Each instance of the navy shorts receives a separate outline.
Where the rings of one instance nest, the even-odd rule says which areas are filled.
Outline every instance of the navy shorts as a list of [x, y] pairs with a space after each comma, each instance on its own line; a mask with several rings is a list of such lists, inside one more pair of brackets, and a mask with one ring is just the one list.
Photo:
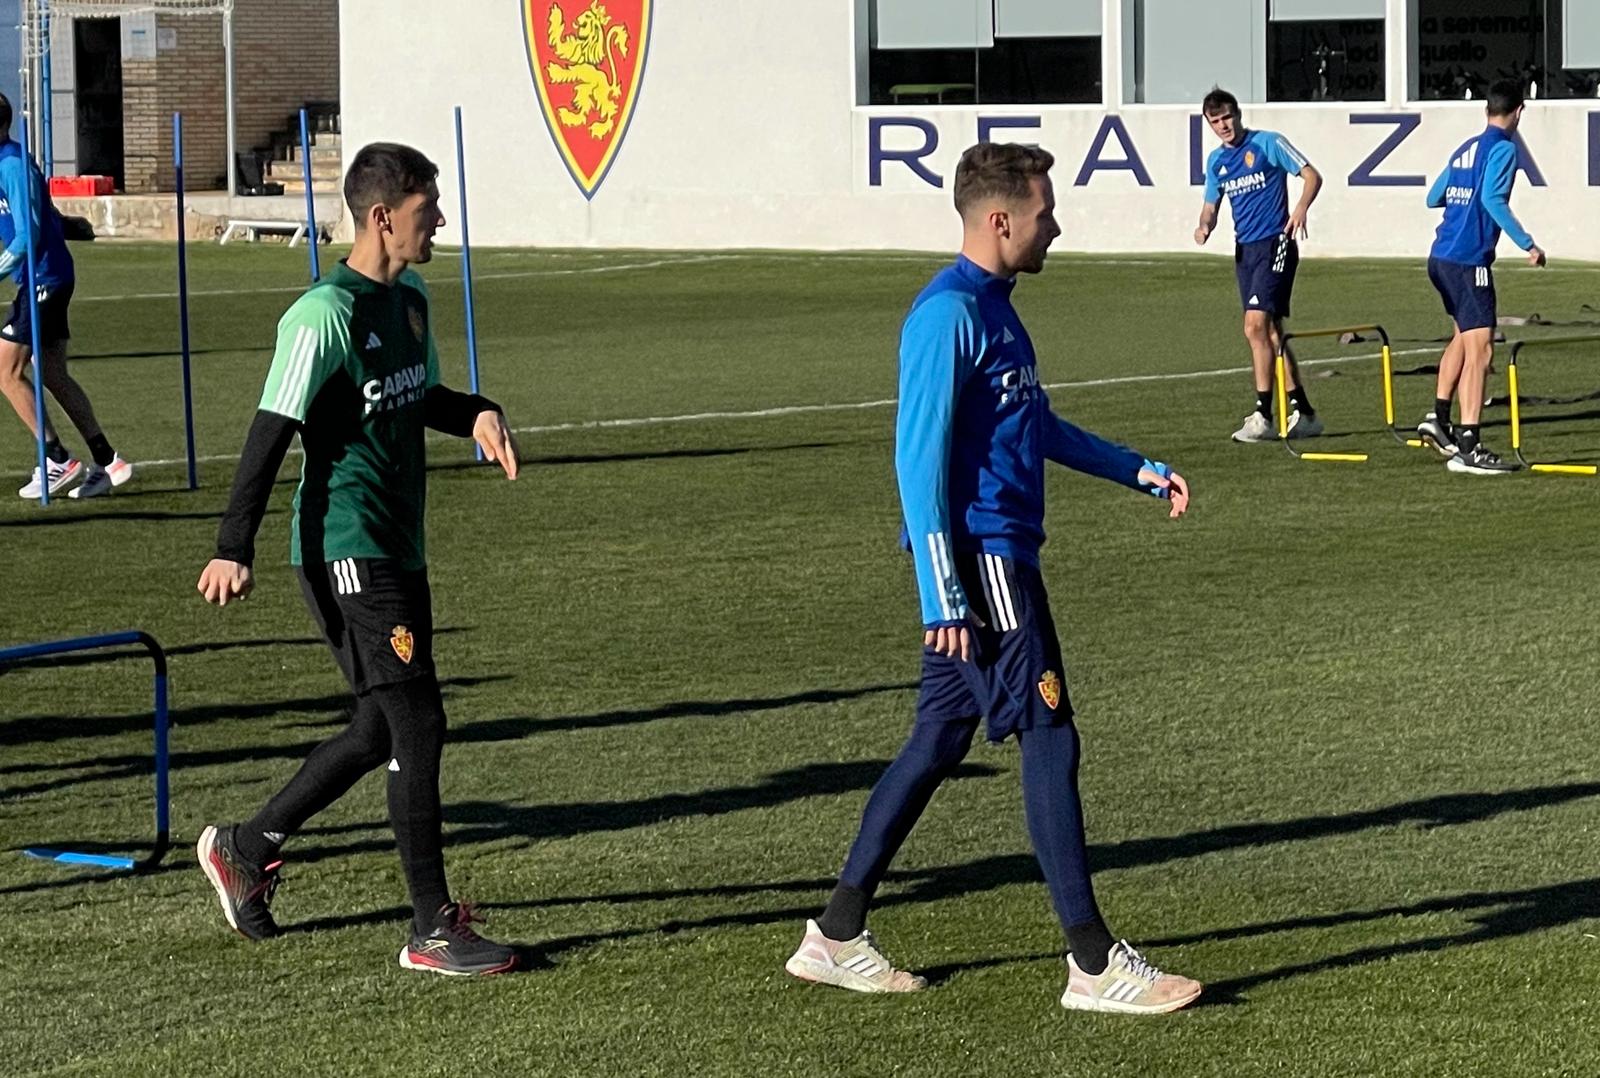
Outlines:
[[972, 661], [942, 656], [930, 647], [924, 647], [917, 723], [985, 719], [988, 739], [998, 742], [1019, 731], [1069, 722], [1073, 712], [1067, 693], [1060, 648], [1041, 575], [1036, 567], [992, 555], [966, 555], [956, 557], [956, 568], [975, 615], [985, 623], [974, 632]]
[[1469, 265], [1430, 257], [1428, 264], [1429, 277], [1442, 299], [1446, 311], [1461, 331], [1495, 327], [1497, 323], [1497, 308], [1495, 288], [1491, 267]]
[[1298, 245], [1290, 235], [1282, 233], [1274, 237], [1246, 244], [1237, 244], [1235, 253], [1236, 273], [1242, 305], [1246, 311], [1260, 310], [1280, 319], [1290, 317], [1292, 292], [1299, 260]]
[[375, 687], [400, 683], [433, 673], [431, 593], [426, 569], [408, 570], [397, 567], [391, 559], [354, 559], [296, 567], [305, 599], [352, 690], [359, 696]]
[[[58, 285], [40, 287], [37, 291], [41, 346], [46, 347], [71, 339], [68, 312], [74, 289], [74, 282]], [[0, 326], [0, 334], [7, 340], [32, 347], [31, 311], [25, 287], [19, 288], [4, 326]]]

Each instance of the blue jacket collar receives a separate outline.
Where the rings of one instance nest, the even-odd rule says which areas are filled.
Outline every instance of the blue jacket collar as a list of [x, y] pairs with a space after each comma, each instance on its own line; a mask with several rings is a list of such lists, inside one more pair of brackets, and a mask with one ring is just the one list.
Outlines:
[[965, 280], [974, 286], [975, 291], [982, 293], [991, 293], [1004, 296], [1009, 295], [1016, 283], [1015, 277], [1003, 277], [993, 274], [979, 266], [962, 254], [958, 254], [955, 264], [956, 272]]

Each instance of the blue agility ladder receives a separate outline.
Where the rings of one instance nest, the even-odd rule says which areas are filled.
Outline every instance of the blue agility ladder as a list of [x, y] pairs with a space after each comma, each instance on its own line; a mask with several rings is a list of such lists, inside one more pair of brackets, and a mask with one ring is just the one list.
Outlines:
[[0, 650], [0, 665], [54, 655], [137, 645], [146, 649], [154, 663], [154, 758], [156, 835], [151, 850], [143, 858], [122, 857], [91, 853], [27, 847], [23, 852], [28, 856], [65, 864], [85, 865], [135, 871], [148, 871], [160, 863], [169, 848], [169, 775], [167, 662], [165, 652], [153, 637], [143, 632], [131, 631], [112, 634], [17, 646]]

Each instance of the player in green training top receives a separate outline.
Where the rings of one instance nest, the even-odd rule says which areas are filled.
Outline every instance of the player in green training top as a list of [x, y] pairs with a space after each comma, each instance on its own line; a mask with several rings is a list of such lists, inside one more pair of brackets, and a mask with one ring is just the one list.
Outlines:
[[356, 698], [348, 727], [312, 751], [292, 780], [252, 818], [238, 825], [206, 827], [198, 843], [199, 858], [231, 926], [249, 939], [264, 939], [279, 932], [268, 907], [277, 885], [281, 844], [370, 770], [387, 764], [389, 813], [414, 907], [414, 929], [398, 960], [406, 968], [457, 974], [498, 973], [515, 966], [514, 950], [476, 935], [471, 907], [450, 901], [443, 866], [438, 770], [446, 722], [432, 655], [433, 624], [424, 548], [425, 427], [473, 439], [511, 480], [518, 476], [517, 447], [495, 403], [441, 386], [426, 287], [409, 265], [429, 261], [441, 217], [436, 166], [414, 148], [377, 143], [361, 149], [349, 168], [343, 191], [357, 228], [350, 257], [298, 299], [279, 323], [277, 348], [219, 531], [216, 555], [203, 570], [197, 587], [210, 603], [246, 598], [252, 588], [253, 543], [279, 467], [296, 432], [305, 459], [295, 505], [291, 558], [308, 604]]

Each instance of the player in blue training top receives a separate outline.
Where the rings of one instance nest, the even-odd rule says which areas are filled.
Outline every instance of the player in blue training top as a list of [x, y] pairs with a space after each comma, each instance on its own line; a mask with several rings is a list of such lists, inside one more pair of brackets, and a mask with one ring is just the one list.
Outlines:
[[1020, 743], [1023, 797], [1030, 836], [1069, 945], [1063, 1007], [1144, 1014], [1177, 1010], [1200, 995], [1199, 983], [1161, 971], [1110, 933], [1097, 907], [1091, 885], [1077, 782], [1079, 744], [1040, 568], [1046, 459], [1168, 499], [1172, 518], [1186, 512], [1189, 488], [1172, 469], [1079, 429], [1054, 415], [1037, 373], [1034, 348], [1010, 300], [1017, 273], [1038, 273], [1057, 235], [1049, 153], [1028, 146], [981, 144], [966, 150], [955, 173], [954, 202], [965, 226], [961, 253], [916, 298], [902, 328], [895, 460], [907, 540], [913, 554], [925, 629], [920, 696], [910, 738], [870, 795], [859, 832], [827, 908], [807, 929], [786, 970], [798, 978], [866, 992], [905, 992], [925, 988], [925, 979], [893, 967], [865, 928], [867, 908], [884, 874], [936, 789], [960, 764], [982, 719], [993, 742], [1015, 735]]
[[[1445, 211], [1430, 253], [1428, 273], [1454, 324], [1454, 333], [1441, 359], [1434, 406], [1417, 428], [1420, 436], [1444, 454], [1452, 471], [1484, 475], [1508, 474], [1519, 467], [1485, 448], [1480, 441], [1480, 419], [1497, 318], [1492, 268], [1496, 245], [1503, 230], [1527, 254], [1530, 265], [1544, 266], [1547, 256], [1510, 211], [1509, 200], [1518, 166], [1518, 144], [1514, 137], [1525, 105], [1519, 84], [1505, 80], [1492, 85], [1486, 98], [1487, 128], [1459, 147], [1428, 193], [1427, 205]], [[1451, 399], [1459, 395], [1460, 424], [1453, 426], [1450, 419]]]
[[[1273, 418], [1274, 368], [1285, 321], [1291, 314], [1291, 296], [1299, 260], [1297, 238], [1307, 237], [1307, 215], [1323, 184], [1322, 175], [1279, 133], [1246, 129], [1236, 97], [1216, 87], [1202, 101], [1203, 114], [1222, 144], [1209, 155], [1205, 170], [1204, 204], [1194, 238], [1204, 246], [1217, 225], [1221, 199], [1229, 199], [1234, 223], [1236, 275], [1244, 312], [1244, 333], [1251, 351], [1257, 405], [1232, 437], [1239, 442], [1263, 442], [1277, 437]], [[1322, 432], [1292, 354], [1285, 349], [1289, 401], [1293, 411], [1288, 423], [1289, 437], [1314, 437]], [[1291, 212], [1288, 205], [1287, 176], [1303, 178], [1301, 197]]]
[[[101, 430], [88, 396], [67, 370], [68, 311], [75, 283], [74, 265], [65, 243], [61, 216], [51, 201], [41, 170], [20, 144], [9, 136], [13, 110], [9, 100], [0, 94], [0, 246], [0, 276], [12, 276], [19, 287], [5, 324], [0, 327], [0, 389], [34, 437], [38, 437], [35, 394], [28, 370], [32, 354], [32, 330], [26, 284], [29, 237], [35, 252], [35, 279], [42, 354], [40, 358], [44, 384], [84, 438], [95, 462], [87, 470], [64, 449], [48, 416], [44, 420], [48, 476], [42, 479], [36, 467], [30, 482], [17, 491], [22, 498], [39, 498], [41, 482], [48, 482], [50, 494], [56, 494], [81, 477], [83, 482], [68, 494], [74, 498], [99, 496], [132, 478], [132, 466], [117, 455]], [[24, 198], [32, 211], [28, 228], [19, 227]]]

